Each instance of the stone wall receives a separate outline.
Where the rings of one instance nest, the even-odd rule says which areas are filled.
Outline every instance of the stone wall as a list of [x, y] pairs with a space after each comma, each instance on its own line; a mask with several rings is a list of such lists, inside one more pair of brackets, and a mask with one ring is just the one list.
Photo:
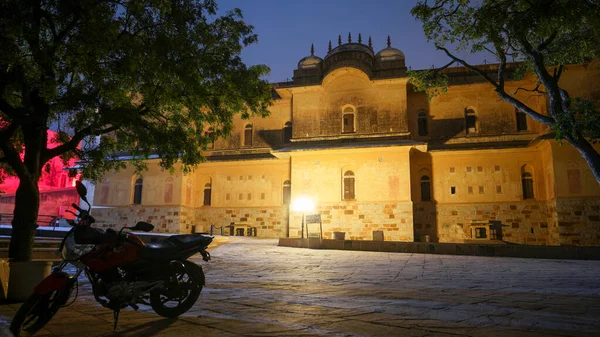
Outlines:
[[557, 199], [555, 202], [557, 229], [559, 235], [560, 245], [591, 246], [597, 246], [600, 241], [600, 198], [586, 198], [584, 199]]
[[169, 233], [173, 234], [182, 233], [191, 233], [195, 220], [195, 212], [191, 208], [180, 206], [151, 206], [129, 205], [131, 206], [113, 207], [101, 207], [93, 208], [92, 214], [97, 221], [95, 226], [102, 228], [112, 228], [117, 230], [125, 226], [132, 226], [139, 221], [149, 222], [155, 226], [154, 233]]
[[501, 237], [503, 241], [520, 244], [533, 244], [544, 245], [557, 244], [550, 240], [553, 222], [553, 215], [547, 202], [543, 201], [529, 201], [518, 203], [495, 203], [455, 204], [435, 205], [435, 211], [427, 208], [415, 213], [415, 224], [427, 221], [422, 219], [435, 219], [437, 226], [436, 230], [439, 242], [451, 242], [458, 243], [473, 239], [472, 234], [472, 224], [479, 223], [488, 223], [495, 222], [501, 229]]
[[217, 227], [225, 227], [225, 235], [229, 234], [226, 227], [231, 224], [246, 225], [252, 227], [256, 227], [257, 236], [267, 238], [275, 238], [286, 237], [287, 233], [288, 213], [288, 204], [277, 207], [202, 207], [195, 210], [197, 225], [205, 232], [209, 232], [211, 224]]
[[[315, 213], [321, 214], [323, 230], [323, 238], [329, 239], [333, 237], [333, 232], [345, 232], [345, 238], [351, 240], [373, 240], [373, 231], [378, 230], [384, 231], [384, 241], [399, 241], [412, 242], [414, 238], [413, 233], [413, 226], [412, 203], [390, 202], [385, 203], [347, 202], [319, 204], [319, 208]], [[290, 216], [290, 237], [300, 237], [302, 216], [293, 212]], [[309, 232], [318, 231], [318, 224], [309, 225]]]

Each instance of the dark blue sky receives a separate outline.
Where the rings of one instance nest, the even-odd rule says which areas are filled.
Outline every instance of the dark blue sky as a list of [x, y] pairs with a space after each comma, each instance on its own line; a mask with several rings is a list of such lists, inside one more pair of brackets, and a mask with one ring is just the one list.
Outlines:
[[[237, 7], [241, 9], [246, 22], [254, 26], [259, 38], [258, 44], [247, 47], [241, 55], [247, 64], [265, 64], [271, 68], [271, 74], [266, 78], [271, 82], [280, 82], [291, 78], [299, 60], [310, 54], [311, 43], [315, 44], [315, 55], [323, 58], [326, 53], [329, 40], [336, 46], [338, 35], [342, 34], [342, 42], [347, 42], [348, 32], [352, 33], [353, 42], [357, 41], [358, 33], [362, 33], [364, 44], [371, 35], [375, 52], [385, 48], [388, 34], [391, 38], [392, 46], [403, 51], [406, 57], [406, 65], [416, 69], [429, 68], [433, 65], [440, 66], [447, 63], [449, 59], [440, 51], [436, 51], [431, 42], [427, 42], [420, 24], [410, 14], [411, 8], [416, 4], [416, 0], [304, 0], [300, 1], [284, 0], [220, 0], [218, 10], [223, 11]], [[476, 64], [483, 63], [483, 56], [471, 57], [467, 60]], [[487, 59], [491, 63], [496, 61]]]

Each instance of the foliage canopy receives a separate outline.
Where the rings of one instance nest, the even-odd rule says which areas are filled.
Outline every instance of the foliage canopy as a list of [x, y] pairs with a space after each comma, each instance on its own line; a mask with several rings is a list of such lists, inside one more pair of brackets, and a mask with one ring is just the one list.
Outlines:
[[[478, 74], [491, 84], [501, 98], [537, 121], [550, 126], [558, 139], [565, 139], [580, 152], [594, 173], [596, 180], [600, 183], [600, 156], [590, 143], [596, 143], [600, 138], [600, 115], [598, 102], [590, 97], [572, 97], [560, 84], [561, 77], [571, 64], [584, 64], [600, 58], [600, 2], [593, 0], [435, 0], [418, 2], [411, 12], [422, 24], [427, 39], [434, 42], [437, 49], [443, 51], [452, 61], [439, 69], [410, 72], [411, 81], [417, 90], [424, 91], [431, 97], [445, 92], [449, 80], [442, 70], [454, 64], [459, 64]], [[537, 111], [518, 99], [516, 93], [507, 92], [505, 84], [510, 72], [515, 80], [527, 73], [533, 74], [537, 81], [533, 86], [519, 89], [544, 96], [549, 103], [547, 114]], [[457, 56], [460, 52], [477, 53], [486, 51], [494, 55], [498, 61], [496, 75], [470, 64]], [[514, 71], [515, 64], [510, 63], [517, 60], [519, 69]]]
[[[270, 85], [260, 78], [270, 70], [264, 65], [246, 66], [240, 58], [241, 48], [258, 41], [252, 27], [244, 22], [240, 10], [235, 9], [222, 16], [217, 15], [217, 6], [214, 0], [48, 0], [33, 1], [8, 0], [0, 2], [0, 116], [0, 162], [9, 167], [20, 179], [15, 208], [13, 240], [19, 241], [19, 227], [31, 229], [37, 215], [39, 191], [36, 186], [44, 163], [56, 156], [77, 156], [85, 162], [84, 176], [96, 180], [107, 170], [122, 167], [122, 162], [108, 159], [126, 151], [135, 157], [140, 169], [144, 158], [157, 153], [163, 167], [170, 168], [179, 160], [186, 170], [203, 160], [201, 152], [211, 140], [204, 133], [209, 126], [213, 128], [215, 137], [224, 136], [231, 132], [234, 114], [267, 116], [271, 97]], [[49, 148], [45, 132], [50, 127], [57, 130], [60, 145]], [[11, 241], [11, 257], [28, 248], [14, 248]], [[28, 259], [24, 254], [18, 259]]]

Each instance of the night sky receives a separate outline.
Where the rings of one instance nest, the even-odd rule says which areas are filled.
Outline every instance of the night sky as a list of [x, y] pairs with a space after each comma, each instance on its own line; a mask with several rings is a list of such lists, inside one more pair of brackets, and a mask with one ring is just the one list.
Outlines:
[[[375, 53], [385, 48], [387, 36], [391, 37], [392, 47], [400, 49], [406, 55], [406, 65], [418, 70], [446, 64], [449, 60], [443, 52], [435, 50], [432, 42], [427, 42], [421, 26], [410, 14], [411, 8], [416, 4], [416, 0], [304, 0], [300, 1], [282, 0], [220, 0], [218, 11], [222, 12], [236, 7], [241, 9], [246, 22], [254, 26], [259, 38], [258, 44], [252, 45], [243, 51], [242, 56], [246, 64], [265, 64], [271, 68], [271, 73], [266, 79], [270, 82], [279, 82], [291, 79], [300, 59], [310, 54], [311, 43], [315, 44], [315, 55], [324, 58], [330, 39], [333, 47], [337, 46], [338, 35], [341, 34], [343, 43], [347, 42], [349, 32], [352, 32], [352, 41], [357, 43], [358, 33], [362, 33], [363, 43], [367, 44], [368, 36], [372, 36]], [[486, 56], [468, 56], [467, 60], [475, 64], [482, 64]], [[492, 57], [487, 56], [487, 63], [497, 63]]]

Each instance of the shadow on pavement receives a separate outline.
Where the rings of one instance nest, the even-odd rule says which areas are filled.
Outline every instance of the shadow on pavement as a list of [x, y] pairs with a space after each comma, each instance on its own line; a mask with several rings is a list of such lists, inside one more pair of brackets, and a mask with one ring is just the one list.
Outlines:
[[178, 321], [177, 317], [172, 319], [163, 319], [149, 322], [131, 327], [125, 330], [116, 330], [118, 331], [102, 335], [107, 337], [110, 336], [154, 336], [158, 335], [162, 332], [168, 328], [174, 323]]

